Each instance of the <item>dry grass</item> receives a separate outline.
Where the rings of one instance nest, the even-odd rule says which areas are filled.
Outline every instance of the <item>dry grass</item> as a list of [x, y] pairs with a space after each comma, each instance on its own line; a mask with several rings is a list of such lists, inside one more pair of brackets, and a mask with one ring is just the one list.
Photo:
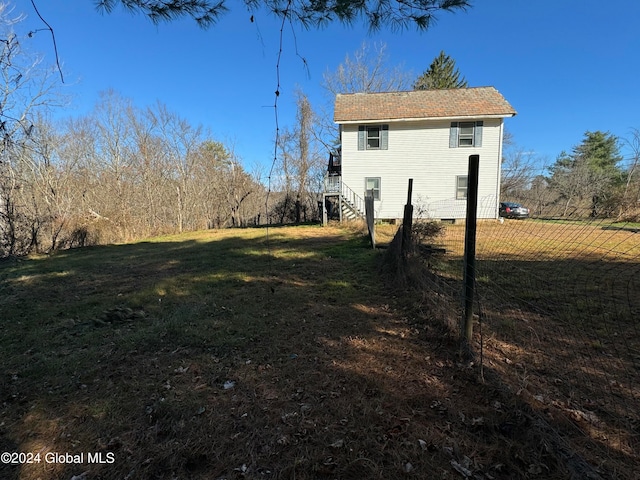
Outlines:
[[570, 478], [566, 462], [532, 426], [533, 416], [525, 399], [505, 391], [499, 381], [481, 382], [478, 367], [459, 362], [457, 342], [435, 307], [413, 291], [393, 289], [378, 272], [382, 253], [371, 250], [360, 233], [335, 227], [288, 228], [210, 231], [129, 245], [87, 248], [0, 265], [0, 310], [2, 314], [0, 381], [0, 451], [113, 454], [113, 464], [38, 463], [26, 465], [0, 465], [0, 478], [25, 480], [116, 479], [338, 479], [454, 478]]

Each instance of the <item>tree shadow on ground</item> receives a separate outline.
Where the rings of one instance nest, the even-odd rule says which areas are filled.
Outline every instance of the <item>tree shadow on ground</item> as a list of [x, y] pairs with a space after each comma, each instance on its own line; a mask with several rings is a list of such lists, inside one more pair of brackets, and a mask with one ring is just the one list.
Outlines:
[[47, 463], [0, 466], [1, 478], [53, 480], [83, 475], [87, 478], [196, 479], [236, 478], [321, 479], [430, 477], [472, 475], [487, 478], [569, 478], [567, 468], [554, 452], [539, 445], [544, 438], [531, 429], [520, 398], [479, 380], [478, 368], [458, 361], [456, 340], [442, 322], [409, 305], [416, 299], [391, 288], [377, 272], [379, 254], [366, 248], [366, 240], [339, 229], [274, 229], [267, 238], [263, 231], [217, 232], [186, 239], [68, 251], [46, 258], [28, 260], [1, 270], [3, 329], [0, 342], [7, 355], [2, 362], [2, 444], [25, 452], [114, 454], [114, 463]]
[[475, 328], [477, 351], [482, 352], [484, 365], [511, 391], [529, 404], [561, 447], [582, 456], [607, 478], [633, 478], [640, 465], [636, 453], [640, 447], [640, 361], [640, 326], [637, 321], [640, 310], [640, 300], [636, 294], [639, 264], [632, 261], [603, 261], [602, 257], [584, 255], [579, 259], [545, 261], [505, 260], [479, 260], [477, 264], [477, 310], [480, 322]]

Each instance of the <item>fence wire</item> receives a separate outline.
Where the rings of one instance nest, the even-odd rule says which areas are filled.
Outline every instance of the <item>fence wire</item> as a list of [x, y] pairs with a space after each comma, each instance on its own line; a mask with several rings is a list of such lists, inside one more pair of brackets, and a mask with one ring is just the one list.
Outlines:
[[[553, 428], [573, 452], [585, 459], [605, 478], [637, 479], [640, 466], [640, 225], [592, 219], [536, 219], [489, 221], [478, 223], [476, 255], [476, 304], [477, 323], [474, 327], [474, 349], [482, 354], [483, 368], [490, 369], [516, 395], [528, 402]], [[446, 225], [440, 244], [446, 252], [433, 277], [431, 301], [456, 329], [461, 325], [455, 317], [461, 310], [451, 307], [460, 305], [464, 242], [464, 224]]]

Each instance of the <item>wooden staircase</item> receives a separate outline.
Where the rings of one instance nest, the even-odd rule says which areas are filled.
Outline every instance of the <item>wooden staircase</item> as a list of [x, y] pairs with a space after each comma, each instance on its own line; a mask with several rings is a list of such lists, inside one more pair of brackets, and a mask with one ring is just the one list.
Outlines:
[[[342, 181], [341, 176], [327, 176], [325, 179], [325, 190], [323, 197], [325, 204], [328, 197], [334, 202], [338, 201], [339, 209], [340, 221], [360, 219], [365, 218], [365, 200], [355, 192], [347, 185]], [[324, 222], [326, 224], [326, 217]]]

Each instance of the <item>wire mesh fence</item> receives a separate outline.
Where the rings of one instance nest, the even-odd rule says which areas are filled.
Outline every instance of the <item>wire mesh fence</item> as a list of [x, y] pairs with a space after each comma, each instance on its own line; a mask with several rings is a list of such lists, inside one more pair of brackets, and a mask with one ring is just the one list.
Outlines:
[[[604, 478], [638, 479], [640, 463], [640, 225], [588, 218], [532, 219], [479, 222], [477, 230], [475, 319], [473, 346], [485, 372], [490, 372], [512, 393], [528, 403], [553, 430], [569, 451], [583, 458]], [[447, 224], [439, 242], [446, 252], [432, 268], [435, 273], [429, 283], [431, 291], [425, 298], [433, 315], [446, 318], [454, 329], [460, 329], [464, 238], [464, 224]]]

